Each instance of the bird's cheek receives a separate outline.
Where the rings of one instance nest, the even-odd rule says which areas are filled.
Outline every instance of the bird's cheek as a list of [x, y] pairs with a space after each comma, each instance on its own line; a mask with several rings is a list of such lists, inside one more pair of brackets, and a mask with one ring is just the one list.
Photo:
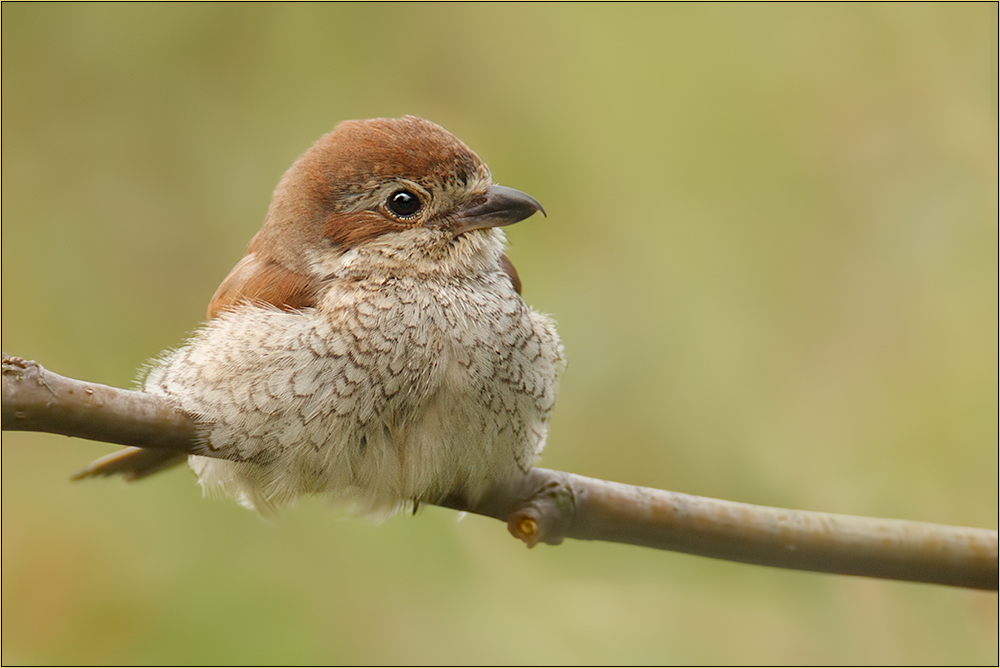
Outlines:
[[346, 249], [352, 248], [377, 238], [387, 233], [406, 229], [401, 225], [376, 212], [365, 211], [353, 213], [334, 213], [325, 222], [323, 228], [323, 237], [339, 247]]

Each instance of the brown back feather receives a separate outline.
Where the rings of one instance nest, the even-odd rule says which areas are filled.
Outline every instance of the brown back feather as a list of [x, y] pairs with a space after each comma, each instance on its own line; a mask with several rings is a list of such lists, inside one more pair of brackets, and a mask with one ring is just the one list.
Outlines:
[[222, 311], [242, 303], [257, 303], [270, 304], [282, 310], [293, 310], [314, 307], [316, 303], [317, 287], [315, 279], [292, 271], [274, 261], [251, 252], [238, 263], [218, 288], [209, 305], [207, 315], [209, 319], [217, 315]]
[[516, 294], [521, 295], [522, 291], [522, 284], [516, 269], [509, 258], [503, 253], [500, 258], [500, 267], [503, 272], [507, 274], [511, 281]]

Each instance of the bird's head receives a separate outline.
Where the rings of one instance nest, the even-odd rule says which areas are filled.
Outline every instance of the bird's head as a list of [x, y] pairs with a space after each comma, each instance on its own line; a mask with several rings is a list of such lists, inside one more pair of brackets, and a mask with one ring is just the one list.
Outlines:
[[[521, 191], [493, 184], [488, 167], [461, 140], [434, 123], [412, 116], [396, 119], [375, 119], [343, 122], [319, 140], [290, 167], [277, 186], [264, 225], [252, 241], [248, 253], [219, 288], [209, 308], [209, 315], [240, 302], [259, 300], [283, 308], [311, 307], [323, 282], [345, 264], [360, 256], [380, 258], [379, 263], [445, 262], [492, 245], [497, 255], [503, 239], [497, 234], [478, 232], [515, 223], [544, 210], [536, 200]], [[516, 274], [504, 256], [501, 260], [516, 286]]]

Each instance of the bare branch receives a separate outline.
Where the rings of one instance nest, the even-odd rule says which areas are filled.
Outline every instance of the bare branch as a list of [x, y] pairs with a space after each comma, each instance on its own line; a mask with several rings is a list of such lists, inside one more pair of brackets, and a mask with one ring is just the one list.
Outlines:
[[155, 396], [72, 379], [51, 372], [35, 362], [3, 353], [2, 370], [2, 430], [40, 431], [123, 445], [183, 452], [190, 452], [198, 437], [195, 423]]
[[982, 529], [766, 507], [623, 484], [556, 471], [533, 469], [517, 488], [495, 489], [492, 496], [474, 507], [450, 499], [440, 504], [505, 520], [511, 533], [531, 546], [540, 542], [558, 544], [564, 537], [625, 543], [766, 566], [997, 590], [998, 582], [997, 532]]
[[[729, 560], [776, 567], [932, 583], [991, 590], [998, 589], [998, 534], [991, 530], [763, 507], [622, 484], [556, 471], [533, 469], [525, 477], [494, 489], [476, 504], [454, 496], [437, 504], [506, 521], [510, 532], [530, 546], [542, 542], [557, 544], [565, 538], [618, 542]], [[66, 378], [24, 359], [3, 355], [2, 429], [43, 431], [161, 451], [150, 455], [164, 461], [189, 453], [207, 454], [194, 422], [155, 396]]]

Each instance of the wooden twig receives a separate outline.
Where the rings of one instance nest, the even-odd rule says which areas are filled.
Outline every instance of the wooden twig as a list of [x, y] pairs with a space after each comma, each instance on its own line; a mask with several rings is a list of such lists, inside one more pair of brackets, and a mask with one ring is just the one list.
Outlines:
[[177, 411], [157, 397], [139, 392], [71, 379], [49, 371], [35, 362], [3, 353], [2, 370], [2, 430], [40, 431], [123, 445], [190, 452], [198, 437], [196, 426], [189, 417]]
[[460, 499], [456, 504], [447, 500], [440, 504], [505, 520], [511, 533], [531, 545], [543, 542], [558, 544], [564, 538], [624, 543], [766, 566], [996, 590], [998, 585], [997, 532], [982, 529], [766, 507], [623, 484], [568, 473], [535, 468], [516, 489], [502, 488], [473, 508]]
[[[507, 521], [510, 532], [531, 547], [540, 542], [556, 544], [567, 538], [625, 543], [774, 567], [932, 583], [991, 590], [998, 589], [998, 533], [992, 530], [764, 507], [623, 484], [537, 468], [518, 480], [496, 487], [474, 504], [461, 497], [444, 498], [438, 505]], [[2, 429], [43, 431], [143, 448], [166, 450], [180, 455], [193, 452], [207, 454], [192, 420], [153, 395], [74, 380], [50, 372], [34, 362], [3, 355]]]

